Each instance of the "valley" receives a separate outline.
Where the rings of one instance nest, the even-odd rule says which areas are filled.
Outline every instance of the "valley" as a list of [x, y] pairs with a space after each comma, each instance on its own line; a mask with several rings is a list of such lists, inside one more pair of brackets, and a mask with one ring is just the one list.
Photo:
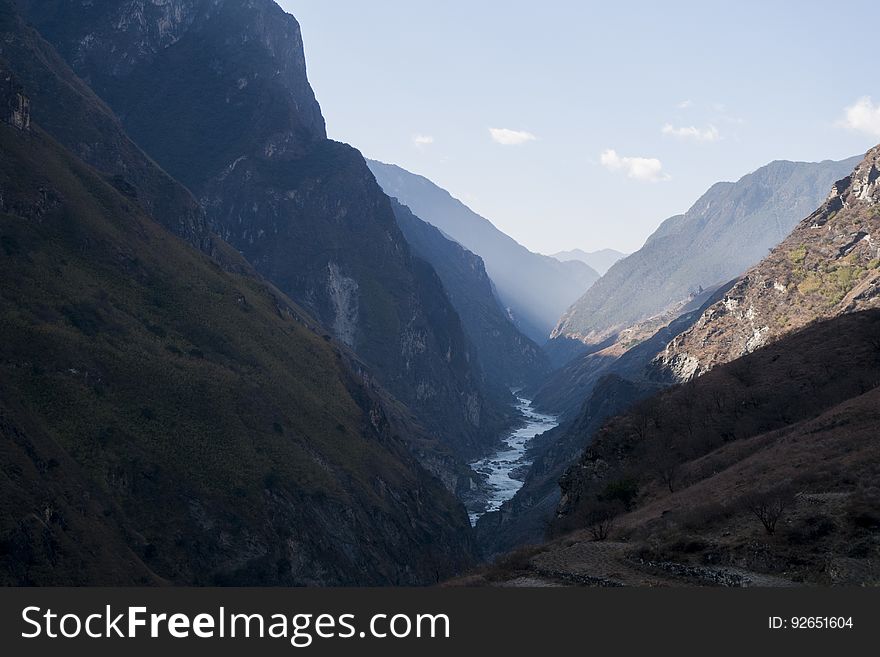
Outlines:
[[[569, 236], [550, 235], [566, 195], [544, 194], [541, 210], [520, 223], [485, 211], [500, 207], [518, 217], [517, 203], [492, 205], [458, 177], [465, 158], [429, 157], [456, 141], [417, 132], [400, 166], [369, 158], [327, 128], [327, 119], [358, 105], [355, 90], [340, 110], [322, 108], [306, 66], [308, 50], [297, 18], [272, 0], [0, 1], [0, 576], [7, 586], [880, 586], [880, 145], [844, 159], [766, 161], [701, 188], [678, 215], [658, 210], [638, 249], [582, 248], [637, 229], [594, 217], [639, 201], [652, 210], [674, 178], [657, 159], [603, 154], [577, 177], [606, 177], [601, 194], [578, 196]], [[551, 151], [552, 130], [481, 129], [486, 188], [518, 199], [575, 178], [544, 165], [517, 189], [504, 167]], [[719, 131], [666, 126], [658, 137], [715, 141]], [[566, 245], [538, 251], [526, 246], [551, 238]]]

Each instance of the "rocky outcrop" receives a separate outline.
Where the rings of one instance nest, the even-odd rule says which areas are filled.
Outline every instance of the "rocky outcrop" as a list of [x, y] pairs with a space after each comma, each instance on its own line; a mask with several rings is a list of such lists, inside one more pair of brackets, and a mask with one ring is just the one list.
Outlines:
[[25, 94], [24, 89], [15, 76], [7, 68], [0, 64], [0, 102], [0, 106], [4, 107], [2, 120], [17, 129], [23, 131], [29, 131], [31, 118], [30, 98]]
[[566, 312], [553, 332], [553, 343], [579, 342], [592, 348], [647, 320], [668, 314], [735, 278], [757, 263], [794, 228], [797, 223], [821, 202], [833, 182], [848, 173], [859, 160], [854, 158], [841, 162], [826, 161], [817, 163], [777, 161], [763, 167], [734, 183], [724, 182], [715, 184], [684, 214], [666, 219], [637, 252], [619, 261]]
[[743, 275], [722, 299], [707, 309], [691, 329], [671, 341], [656, 363], [658, 369], [669, 373], [678, 380], [687, 380], [766, 345], [815, 321], [880, 306], [880, 155], [878, 147], [871, 150], [849, 175], [837, 182], [823, 204], [799, 224], [791, 234], [760, 263]]

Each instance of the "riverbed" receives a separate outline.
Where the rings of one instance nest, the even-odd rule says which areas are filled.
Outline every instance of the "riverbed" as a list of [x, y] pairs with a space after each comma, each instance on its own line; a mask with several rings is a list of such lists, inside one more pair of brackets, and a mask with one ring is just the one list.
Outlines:
[[487, 500], [483, 508], [470, 511], [469, 516], [472, 524], [476, 523], [477, 519], [485, 513], [499, 510], [503, 503], [511, 499], [522, 486], [523, 471], [532, 463], [526, 457], [526, 452], [529, 442], [535, 437], [558, 426], [557, 417], [536, 412], [532, 407], [532, 401], [518, 396], [516, 407], [522, 418], [522, 425], [504, 438], [500, 449], [487, 457], [469, 464], [475, 471], [485, 477], [484, 483], [487, 494]]

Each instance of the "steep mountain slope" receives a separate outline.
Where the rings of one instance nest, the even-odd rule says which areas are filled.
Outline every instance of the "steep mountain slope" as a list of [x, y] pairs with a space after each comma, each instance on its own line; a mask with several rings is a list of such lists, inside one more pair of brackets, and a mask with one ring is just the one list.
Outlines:
[[[421, 584], [459, 570], [471, 560], [470, 532], [465, 510], [444, 487], [417, 464], [404, 438], [411, 429], [350, 354], [331, 340], [283, 295], [254, 278], [229, 273], [151, 219], [131, 195], [125, 195], [33, 124], [26, 130], [14, 113], [4, 113], [0, 127], [0, 422], [0, 580], [4, 584]], [[0, 108], [18, 107], [29, 94], [12, 75], [7, 62], [1, 62]]]
[[798, 225], [796, 229], [763, 260], [741, 277], [725, 297], [709, 308], [691, 329], [672, 341], [657, 364], [678, 379], [688, 379], [754, 350], [814, 321], [846, 313], [880, 306], [880, 147], [874, 147], [850, 174], [835, 184], [825, 203]]
[[629, 255], [615, 250], [606, 248], [590, 252], [586, 252], [580, 249], [575, 249], [551, 254], [551, 257], [564, 262], [566, 261], [577, 260], [583, 262], [594, 269], [599, 275], [604, 275], [613, 264]]
[[356, 149], [326, 139], [323, 120], [306, 76], [299, 25], [270, 0], [243, 3], [230, 0], [175, 0], [161, 5], [118, 0], [81, 6], [59, 1], [26, 3], [32, 21], [118, 115], [134, 140], [172, 175], [187, 185], [199, 199], [213, 228], [244, 255], [254, 268], [302, 305], [340, 340], [362, 356], [378, 379], [465, 458], [483, 452], [507, 421], [508, 408], [488, 394], [459, 320], [431, 267], [413, 258], [393, 216], [391, 206]]
[[562, 262], [548, 256], [533, 253], [499, 230], [488, 220], [478, 215], [448, 193], [430, 181], [394, 165], [368, 160], [368, 165], [385, 192], [409, 207], [417, 216], [433, 225], [483, 259], [488, 273], [495, 285], [500, 299], [509, 311], [519, 329], [538, 344], [544, 344], [561, 314], [600, 277], [592, 268], [578, 261]]
[[614, 585], [792, 585], [797, 583], [871, 585], [880, 584], [880, 489], [880, 443], [875, 432], [880, 418], [880, 311], [868, 310], [814, 323], [736, 361], [720, 365], [701, 377], [640, 402], [632, 410], [608, 421], [595, 435], [584, 435], [590, 446], [562, 480], [562, 499], [553, 528], [560, 538], [509, 559], [468, 583], [507, 581], [524, 577], [537, 581]]
[[[653, 535], [655, 558], [681, 557], [682, 546], [691, 540], [690, 559], [711, 558], [711, 562], [788, 573], [818, 582], [837, 577], [855, 583], [875, 583], [880, 575], [876, 535], [878, 529], [876, 476], [880, 468], [880, 444], [876, 439], [880, 384], [879, 311], [866, 311], [815, 324], [638, 405], [633, 411], [611, 421], [601, 430], [580, 461], [561, 482], [563, 494], [557, 524], [559, 528], [583, 527], [606, 503], [616, 501], [628, 515], [620, 519], [620, 531], [641, 542]], [[758, 496], [787, 510], [775, 539], [754, 539], [765, 531], [749, 511]], [[831, 499], [843, 501], [842, 510], [826, 503]], [[765, 549], [759, 544], [773, 540]]]
[[667, 219], [637, 252], [618, 262], [567, 311], [552, 333], [558, 341], [575, 340], [591, 345], [600, 344], [620, 331], [688, 302], [690, 297], [735, 278], [766, 255], [768, 250], [780, 242], [800, 220], [821, 202], [833, 182], [847, 174], [859, 160], [855, 158], [840, 162], [809, 163], [776, 161], [745, 176], [735, 183], [724, 182], [715, 184], [684, 214]]
[[392, 199], [396, 219], [414, 254], [430, 263], [440, 278], [453, 306], [461, 318], [464, 329], [475, 350], [483, 371], [491, 380], [508, 388], [520, 387], [545, 375], [549, 369], [549, 364], [539, 346], [518, 331], [498, 301], [491, 281], [480, 258], [449, 238], [436, 228], [415, 216], [407, 207]]

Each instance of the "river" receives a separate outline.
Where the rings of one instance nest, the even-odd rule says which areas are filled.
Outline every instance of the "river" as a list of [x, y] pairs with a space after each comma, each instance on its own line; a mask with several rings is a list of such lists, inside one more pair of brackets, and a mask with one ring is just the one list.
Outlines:
[[533, 410], [531, 400], [518, 397], [516, 407], [522, 417], [523, 423], [519, 428], [511, 432], [502, 442], [502, 447], [494, 453], [470, 464], [473, 469], [486, 477], [485, 483], [488, 497], [482, 509], [469, 512], [471, 523], [475, 524], [478, 518], [485, 513], [499, 510], [502, 504], [511, 499], [523, 484], [524, 471], [532, 462], [526, 458], [526, 450], [532, 438], [558, 426], [557, 417], [539, 413]]

